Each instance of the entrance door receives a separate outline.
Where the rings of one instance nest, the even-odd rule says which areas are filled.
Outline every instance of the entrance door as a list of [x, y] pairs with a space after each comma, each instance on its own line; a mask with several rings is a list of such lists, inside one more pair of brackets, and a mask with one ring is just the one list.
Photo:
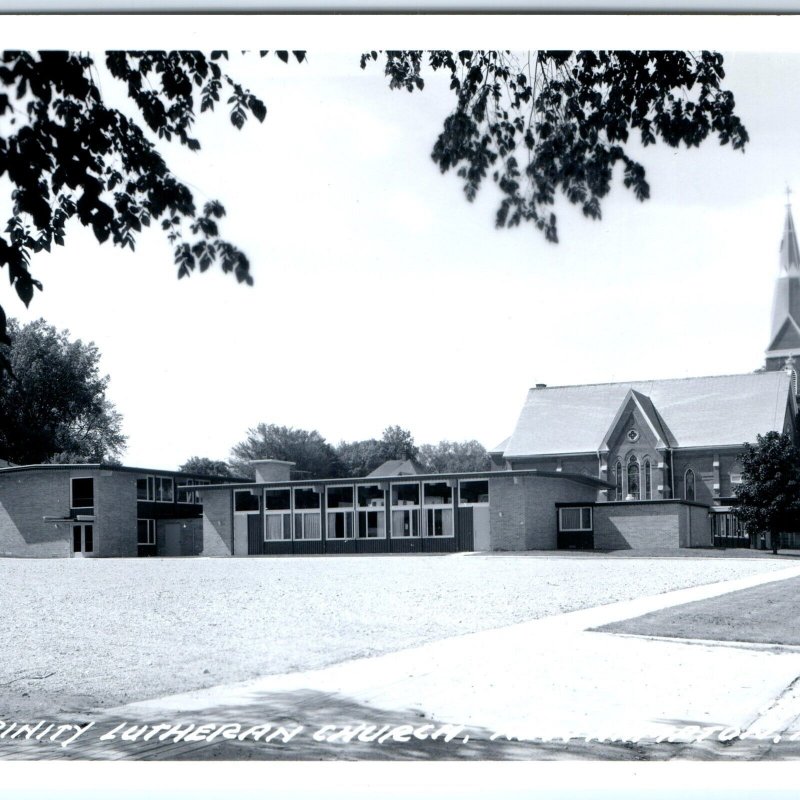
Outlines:
[[164, 525], [164, 549], [163, 556], [176, 557], [181, 555], [181, 532], [182, 524], [179, 522], [166, 522]]
[[77, 557], [90, 556], [94, 555], [94, 549], [93, 524], [75, 524], [73, 527], [73, 556]]

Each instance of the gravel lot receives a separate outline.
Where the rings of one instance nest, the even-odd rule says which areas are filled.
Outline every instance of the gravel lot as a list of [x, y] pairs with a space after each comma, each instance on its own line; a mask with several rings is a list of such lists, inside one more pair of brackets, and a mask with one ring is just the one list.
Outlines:
[[705, 558], [657, 559], [584, 558], [565, 555], [539, 558], [453, 555], [437, 557], [275, 558], [262, 559], [0, 560], [0, 571], [6, 610], [0, 628], [3, 658], [0, 667], [0, 719], [80, 711], [269, 674], [313, 668], [360, 656], [375, 655], [443, 638], [592, 606], [787, 567], [782, 560]]

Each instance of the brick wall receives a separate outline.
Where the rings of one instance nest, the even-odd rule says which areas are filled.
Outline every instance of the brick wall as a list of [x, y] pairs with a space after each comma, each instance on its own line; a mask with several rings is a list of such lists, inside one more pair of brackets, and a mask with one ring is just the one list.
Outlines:
[[490, 537], [492, 550], [556, 550], [556, 502], [594, 502], [597, 489], [563, 478], [542, 476], [490, 477]]
[[202, 493], [203, 505], [203, 531], [201, 556], [228, 556], [232, 554], [232, 491], [206, 491]]
[[709, 512], [707, 507], [700, 505], [691, 504], [686, 506], [690, 528], [690, 544], [687, 546], [696, 547], [713, 547], [713, 537]]
[[94, 536], [96, 541], [95, 554], [102, 557], [132, 557], [137, 555], [137, 523], [136, 474], [106, 470], [95, 470], [83, 474], [94, 478], [95, 506]]
[[688, 546], [709, 546], [711, 533], [707, 506], [676, 501], [644, 501], [640, 502], [607, 503], [595, 505], [594, 520], [594, 547], [599, 550], [677, 548]]
[[70, 473], [66, 471], [54, 473], [34, 472], [15, 472], [0, 474], [0, 556], [41, 557], [69, 557], [71, 553], [72, 529], [68, 523], [43, 522], [43, 516], [65, 517], [69, 514], [70, 494]]

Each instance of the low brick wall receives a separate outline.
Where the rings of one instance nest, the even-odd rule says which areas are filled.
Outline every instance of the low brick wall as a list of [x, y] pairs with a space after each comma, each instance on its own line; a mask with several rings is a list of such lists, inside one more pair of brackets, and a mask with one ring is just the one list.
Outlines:
[[599, 503], [594, 508], [594, 547], [598, 550], [647, 549], [711, 546], [711, 528], [707, 506], [678, 500]]
[[490, 533], [492, 550], [554, 550], [557, 546], [557, 515], [556, 502], [594, 503], [597, 493], [597, 488], [558, 476], [504, 476], [490, 478]]

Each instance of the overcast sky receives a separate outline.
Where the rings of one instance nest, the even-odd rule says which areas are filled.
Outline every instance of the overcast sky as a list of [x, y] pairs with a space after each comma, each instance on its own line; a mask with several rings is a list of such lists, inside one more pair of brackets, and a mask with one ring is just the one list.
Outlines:
[[[763, 364], [788, 182], [800, 194], [800, 53], [726, 52], [727, 82], [752, 139], [744, 155], [710, 140], [695, 152], [654, 146], [641, 153], [653, 196], [642, 205], [618, 182], [603, 207], [603, 221], [593, 223], [559, 201], [560, 244], [549, 244], [535, 229], [495, 230], [493, 223], [498, 193], [487, 183], [474, 204], [466, 202], [457, 176], [441, 174], [428, 155], [453, 101], [444, 75], [431, 77], [422, 93], [390, 92], [379, 66], [359, 70], [359, 53], [382, 43], [349, 31], [350, 44], [326, 48], [316, 26], [307, 64], [234, 57], [229, 70], [267, 103], [267, 119], [236, 132], [221, 114], [202, 117], [195, 130], [204, 147], [198, 155], [167, 146], [164, 151], [176, 174], [195, 188], [199, 199], [218, 198], [228, 209], [222, 233], [249, 254], [255, 286], [250, 289], [215, 271], [178, 281], [170, 247], [156, 228], [140, 238], [135, 254], [99, 244], [78, 226], [70, 231], [66, 248], [34, 258], [34, 273], [45, 285], [27, 311], [2, 287], [0, 302], [21, 321], [40, 317], [98, 345], [129, 443], [124, 463], [172, 469], [194, 454], [222, 459], [260, 421], [317, 430], [331, 442], [376, 437], [390, 424], [409, 428], [419, 443], [476, 438], [490, 448], [511, 433], [528, 387], [538, 382], [554, 385], [749, 372]], [[497, 40], [477, 42], [473, 23], [468, 44], [495, 45]], [[174, 46], [188, 46], [185, 22]], [[715, 27], [710, 26], [707, 46], [715, 47]], [[119, 92], [107, 78], [102, 90]], [[316, 21], [340, 27], [343, 19]]]

